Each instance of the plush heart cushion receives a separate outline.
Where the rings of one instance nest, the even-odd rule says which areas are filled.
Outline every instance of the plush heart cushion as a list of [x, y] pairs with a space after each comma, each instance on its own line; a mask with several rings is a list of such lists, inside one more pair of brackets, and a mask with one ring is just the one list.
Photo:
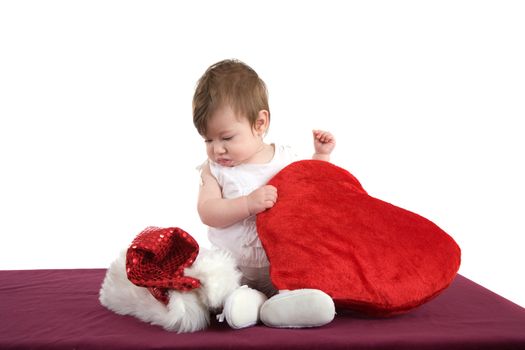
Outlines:
[[387, 316], [405, 312], [433, 298], [447, 287], [455, 277], [460, 264], [460, 248], [450, 236], [432, 222], [416, 214], [369, 196], [356, 178], [347, 171], [327, 162], [312, 160], [294, 162], [277, 174], [269, 183], [278, 189], [278, 200], [274, 207], [257, 216], [257, 229], [271, 265], [270, 270], [272, 282], [279, 289], [313, 288], [322, 290], [333, 298], [336, 306], [352, 309], [376, 316]]

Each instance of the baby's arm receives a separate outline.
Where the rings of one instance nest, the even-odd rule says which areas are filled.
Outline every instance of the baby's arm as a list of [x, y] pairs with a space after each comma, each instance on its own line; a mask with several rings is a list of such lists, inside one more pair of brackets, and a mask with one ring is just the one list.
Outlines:
[[203, 167], [201, 175], [202, 179], [202, 184], [200, 188], [198, 200], [198, 212], [202, 222], [209, 226], [219, 228], [229, 226], [250, 216], [258, 213], [272, 207], [277, 199], [277, 191], [275, 187], [269, 185], [263, 186], [248, 195], [232, 199], [226, 199], [222, 198], [221, 188], [214, 176], [212, 175], [208, 163]]
[[313, 130], [314, 146], [315, 152], [312, 158], [313, 159], [328, 161], [330, 161], [330, 155], [335, 147], [335, 138], [330, 132], [319, 130]]

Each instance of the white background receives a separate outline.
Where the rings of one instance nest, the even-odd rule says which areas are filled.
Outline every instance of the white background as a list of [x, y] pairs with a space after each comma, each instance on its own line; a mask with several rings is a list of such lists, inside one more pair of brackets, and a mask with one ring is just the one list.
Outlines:
[[425, 216], [447, 231], [462, 247], [461, 274], [525, 307], [523, 237], [525, 233], [524, 206], [525, 28], [525, 4], [519, 1], [172, 1], [89, 1], [1, 1], [0, 11], [0, 269], [71, 268], [106, 267], [145, 226], [179, 226], [206, 245], [205, 229], [195, 212], [198, 178], [195, 167], [205, 159], [205, 148], [191, 121], [191, 100], [196, 81], [209, 65], [224, 58], [239, 58], [255, 68], [269, 87], [272, 122], [268, 139], [292, 144], [305, 158], [312, 154], [311, 128], [330, 129], [338, 139], [332, 162], [354, 173], [371, 195]]

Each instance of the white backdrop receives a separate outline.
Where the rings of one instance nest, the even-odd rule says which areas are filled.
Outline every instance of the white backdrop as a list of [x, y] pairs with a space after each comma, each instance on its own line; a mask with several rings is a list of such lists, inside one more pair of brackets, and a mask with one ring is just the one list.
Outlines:
[[0, 269], [71, 268], [106, 267], [146, 225], [177, 226], [187, 230], [206, 247], [206, 231], [195, 211], [199, 177], [195, 168], [205, 157], [204, 146], [191, 121], [191, 99], [196, 81], [209, 65], [224, 58], [239, 58], [255, 68], [269, 86], [272, 121], [268, 139], [292, 144], [306, 158], [312, 153], [311, 128], [330, 129], [338, 138], [332, 161], [354, 173], [371, 195], [418, 213], [437, 223], [462, 246], [461, 274], [525, 307], [524, 256], [523, 252], [525, 179], [524, 161], [525, 73], [525, 4], [519, 1], [173, 1], [67, 1], [1, 1], [0, 11]]

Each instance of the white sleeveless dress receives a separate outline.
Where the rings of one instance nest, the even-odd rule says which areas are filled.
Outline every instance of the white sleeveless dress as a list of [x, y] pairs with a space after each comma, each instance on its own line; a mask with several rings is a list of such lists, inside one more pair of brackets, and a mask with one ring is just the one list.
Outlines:
[[[231, 199], [250, 194], [251, 192], [264, 185], [276, 174], [282, 169], [298, 159], [290, 147], [274, 144], [274, 156], [270, 162], [263, 164], [243, 164], [233, 167], [224, 167], [212, 161], [208, 161], [212, 175], [216, 178], [222, 190], [222, 198]], [[232, 253], [240, 267], [268, 267], [269, 263], [256, 231], [256, 216], [253, 215], [226, 228], [209, 228], [208, 235], [209, 240], [213, 245]]]

